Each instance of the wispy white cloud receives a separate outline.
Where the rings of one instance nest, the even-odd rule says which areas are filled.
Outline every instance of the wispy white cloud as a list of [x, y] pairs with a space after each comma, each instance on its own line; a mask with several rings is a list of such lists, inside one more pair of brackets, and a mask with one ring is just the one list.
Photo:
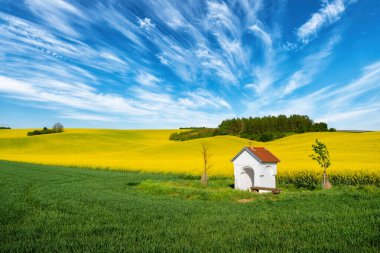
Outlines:
[[216, 26], [221, 26], [232, 31], [236, 31], [235, 27], [237, 27], [232, 23], [237, 21], [236, 20], [236, 19], [229, 8], [225, 2], [209, 1], [207, 3], [208, 11], [209, 9], [208, 16], [210, 20], [212, 20], [213, 24]]
[[289, 51], [297, 49], [300, 46], [296, 43], [295, 43], [287, 41], [285, 44], [284, 43], [282, 47], [285, 51]]
[[140, 28], [148, 29], [150, 28], [154, 28], [155, 26], [155, 25], [151, 20], [151, 19], [145, 17], [144, 19], [138, 19], [138, 23]]
[[215, 52], [207, 48], [206, 44], [201, 44], [201, 50], [207, 53], [204, 54], [199, 58], [203, 67], [211, 70], [211, 73], [216, 73], [222, 80], [226, 80], [226, 84], [238, 85], [238, 79], [242, 74], [242, 70], [245, 70], [248, 66], [248, 61], [249, 57], [248, 52], [243, 49], [242, 42], [242, 34], [245, 29], [241, 24], [239, 19], [226, 3], [214, 1], [207, 1], [207, 15], [204, 23], [206, 30], [212, 34], [216, 39], [220, 48], [219, 51]]
[[[256, 19], [256, 13], [260, 8], [260, 0], [252, 4], [244, 0], [239, 4], [247, 18], [247, 24], [241, 24], [238, 15], [231, 10], [231, 5], [214, 1], [208, 1], [204, 10], [201, 3], [195, 3], [184, 7], [171, 1], [150, 1], [144, 4], [149, 11], [145, 16], [135, 17], [138, 23], [134, 24], [129, 21], [134, 16], [129, 16], [129, 20], [113, 8], [100, 6], [106, 21], [136, 44], [143, 44], [142, 48], [148, 51], [148, 47], [153, 45], [160, 51], [154, 54], [161, 64], [167, 67], [185, 82], [196, 82], [199, 78], [216, 77], [219, 83], [238, 85], [238, 79], [247, 74], [243, 72], [251, 72], [252, 65], [249, 61], [250, 54], [244, 47], [242, 42], [243, 34]], [[218, 41], [219, 49], [215, 50], [209, 38], [210, 34]], [[189, 6], [199, 17], [195, 17], [188, 12]], [[175, 30], [175, 36], [169, 35], [170, 28]], [[199, 55], [200, 50], [207, 52], [207, 54]], [[146, 45], [144, 40], [148, 40], [150, 45]], [[163, 24], [169, 26], [164, 28]], [[156, 25], [156, 21], [161, 23]]]
[[[147, 118], [156, 122], [163, 120], [167, 123], [180, 124], [191, 122], [197, 123], [201, 122], [206, 126], [213, 126], [230, 112], [230, 106], [225, 100], [207, 91], [201, 91], [185, 94], [177, 98], [168, 93], [162, 92], [154, 92], [135, 87], [136, 88], [129, 90], [134, 99], [127, 99], [115, 94], [103, 94], [98, 92], [92, 87], [82, 84], [73, 84], [63, 83], [52, 80], [39, 80], [21, 81], [2, 76], [0, 76], [0, 95], [11, 98], [15, 100], [28, 101], [33, 106], [47, 109], [58, 110], [60, 117], [80, 120], [114, 122], [120, 121], [123, 117], [127, 116], [131, 120], [135, 120], [141, 123]], [[210, 112], [202, 112], [197, 109], [206, 107], [212, 110], [229, 109], [221, 114], [210, 114]], [[211, 121], [206, 121], [208, 116]], [[210, 119], [218, 119], [214, 121]]]
[[228, 109], [232, 109], [229, 103], [222, 98], [217, 96], [214, 95], [216, 94], [212, 94], [208, 91], [200, 89], [194, 92], [190, 92], [186, 94], [188, 96], [185, 98], [180, 98], [178, 102], [182, 105], [188, 108], [193, 108], [193, 109], [209, 107], [217, 109], [225, 108]]
[[317, 12], [313, 13], [308, 21], [298, 28], [296, 32], [299, 40], [306, 44], [317, 35], [317, 32], [325, 26], [330, 25], [338, 21], [341, 17], [347, 7], [352, 1], [338, 0], [334, 0], [332, 1], [322, 1], [322, 6]]
[[253, 24], [249, 29], [253, 32], [254, 32], [256, 36], [260, 38], [263, 42], [267, 49], [271, 49], [272, 47], [272, 39], [270, 35], [261, 28], [258, 24]]
[[168, 61], [162, 53], [158, 54], [156, 56], [162, 64], [167, 65], [169, 65], [169, 59]]
[[[107, 24], [113, 29], [117, 31], [121, 34], [127, 39], [133, 43], [127, 44], [131, 47], [136, 51], [141, 54], [146, 50], [147, 50], [146, 46], [141, 37], [141, 30], [139, 27], [138, 22], [135, 22], [129, 19], [119, 11], [112, 6], [105, 6], [101, 4], [97, 4], [96, 9], [91, 11], [93, 14], [94, 18], [98, 20], [98, 22], [104, 22]], [[99, 17], [98, 13], [103, 13]]]
[[126, 65], [126, 62], [121, 59], [121, 58], [114, 54], [110, 52], [104, 51], [102, 52], [100, 52], [99, 55], [100, 56], [107, 60], [110, 60], [117, 63], [124, 65]]
[[32, 101], [40, 103], [58, 105], [63, 108], [67, 107], [68, 108], [79, 109], [97, 112], [104, 112], [123, 113], [128, 112], [129, 114], [140, 115], [148, 114], [148, 111], [140, 109], [133, 105], [133, 102], [125, 99], [118, 95], [106, 94], [98, 93], [94, 88], [81, 84], [71, 84], [58, 82], [54, 80], [40, 80], [22, 81], [2, 76], [0, 76], [0, 92], [9, 97], [20, 100], [28, 101]]
[[[25, 0], [26, 5], [35, 13], [36, 17], [41, 18], [45, 22], [50, 25], [51, 28], [56, 29], [68, 35], [72, 36], [79, 37], [80, 35], [76, 30], [71, 27], [70, 22], [78, 18], [87, 19], [87, 16], [83, 12], [73, 5], [66, 1], [61, 1], [39, 0]], [[74, 19], [70, 17], [76, 17]]]
[[[59, 109], [62, 117], [97, 121], [118, 119], [126, 114], [129, 119], [141, 120], [146, 115], [159, 121], [165, 118], [165, 122], [185, 122], [190, 118], [195, 121], [206, 122], [209, 127], [212, 121], [204, 120], [215, 116], [197, 110], [201, 109], [212, 110], [222, 108], [230, 109], [228, 103], [220, 97], [192, 92], [182, 95], [178, 98], [162, 91], [151, 92], [144, 89], [129, 89], [130, 93], [126, 94], [129, 98], [114, 94], [104, 94], [91, 86], [81, 84], [87, 80], [98, 81], [93, 75], [82, 67], [71, 64], [63, 64], [58, 62], [67, 59], [81, 58], [81, 63], [104, 70], [114, 71], [123, 67], [128, 66], [133, 68], [133, 64], [129, 63], [115, 51], [108, 49], [95, 49], [77, 40], [64, 40], [28, 21], [1, 13], [1, 17], [6, 23], [0, 27], [4, 32], [1, 36], [6, 39], [1, 43], [8, 43], [3, 47], [9, 49], [10, 43], [14, 49], [13, 54], [26, 55], [31, 50], [36, 51], [33, 57], [44, 57], [41, 51], [53, 56], [49, 65], [41, 65], [39, 60], [34, 64], [28, 66], [27, 61], [13, 59], [14, 65], [8, 60], [6, 68], [21, 69], [25, 75], [27, 70], [31, 78], [26, 78], [16, 72], [9, 75], [5, 69], [0, 74], [7, 75], [1, 77], [0, 93], [15, 100], [30, 101], [32, 106]], [[157, 29], [150, 29], [146, 31], [159, 48], [163, 51], [162, 56], [168, 59], [166, 64], [174, 66], [179, 76], [187, 81], [192, 72], [192, 62], [187, 59], [195, 56], [191, 51], [184, 48], [171, 38], [163, 36]], [[140, 68], [135, 80], [149, 88], [156, 88], [161, 79], [147, 72], [142, 68]], [[125, 19], [114, 10], [105, 9], [114, 17], [131, 26], [135, 34], [136, 44], [141, 43], [139, 31], [137, 26]], [[190, 103], [197, 106], [189, 107]], [[224, 116], [217, 116], [218, 120]], [[188, 101], [188, 105], [182, 101]], [[119, 32], [120, 27], [116, 27]], [[73, 112], [71, 110], [81, 110]]]
[[[378, 61], [366, 66], [362, 69], [362, 73], [360, 77], [349, 83], [345, 85], [330, 92], [326, 96], [330, 101], [329, 106], [333, 111], [341, 109], [346, 109], [350, 108], [354, 101], [356, 99], [363, 95], [367, 94], [367, 99], [363, 102], [369, 106], [372, 104], [378, 104], [376, 100], [380, 99], [380, 90], [380, 61]], [[370, 99], [376, 96], [376, 99]]]
[[151, 74], [144, 72], [140, 72], [136, 78], [136, 80], [138, 83], [148, 87], [156, 87], [158, 83], [160, 83], [162, 80], [155, 76]]
[[139, 108], [149, 110], [150, 113], [148, 118], [139, 118], [138, 121], [143, 122], [149, 119], [149, 122], [160, 122], [163, 124], [179, 124], [182, 126], [187, 126], [192, 124], [210, 127], [213, 127], [220, 123], [220, 120], [226, 117], [230, 117], [233, 115], [231, 106], [222, 98], [208, 91], [200, 89], [194, 92], [188, 92], [175, 96], [169, 93], [162, 91], [148, 91], [138, 87], [134, 87], [131, 91]]
[[323, 65], [325, 65], [328, 58], [333, 52], [334, 47], [340, 40], [340, 36], [333, 36], [327, 43], [327, 44], [322, 47], [322, 49], [308, 56], [303, 59], [301, 68], [292, 74], [283, 91], [283, 94], [286, 95], [290, 94], [296, 90], [311, 83], [315, 75], [322, 69]]
[[156, 92], [146, 90], [141, 87], [135, 87], [131, 89], [131, 91], [133, 95], [137, 100], [139, 104], [139, 106], [145, 109], [155, 111], [159, 109], [164, 109], [165, 107], [173, 104], [174, 106], [174, 101], [170, 94], [165, 93], [160, 91]]
[[[353, 110], [342, 112], [337, 113], [337, 112], [318, 118], [319, 121], [328, 122], [331, 124], [337, 124], [341, 125], [339, 129], [347, 129], [347, 125], [345, 128], [340, 122], [354, 119], [356, 121], [364, 116], [366, 121], [371, 121], [371, 114], [372, 116], [374, 112], [379, 112], [380, 110], [380, 105], [376, 105], [378, 106], [365, 107], [361, 107], [353, 109]], [[379, 120], [376, 121], [379, 122]]]
[[[331, 126], [340, 129], [357, 129], [378, 130], [378, 124], [380, 121], [377, 116], [380, 112], [380, 85], [380, 62], [375, 62], [364, 67], [358, 77], [351, 82], [327, 86], [305, 95], [293, 98], [284, 97], [275, 102], [273, 100], [260, 100], [248, 105], [250, 111], [255, 110], [261, 115], [265, 115], [272, 114], [276, 115], [281, 114], [303, 114], [308, 115], [317, 121], [327, 122]], [[364, 95], [366, 99], [361, 99]]]
[[186, 19], [179, 9], [175, 6], [176, 2], [162, 0], [164, 1], [149, 1], [148, 0], [147, 5], [151, 6], [153, 10], [158, 10], [154, 12], [154, 14], [158, 19], [164, 21], [163, 23], [169, 26], [170, 28], [175, 29], [183, 28], [189, 25], [188, 21]]
[[224, 83], [229, 84], [235, 85], [239, 82], [237, 82], [237, 77], [235, 74], [219, 55], [210, 51], [206, 48], [201, 48], [196, 51], [196, 56], [201, 60], [201, 64], [204, 68], [204, 72], [210, 71], [210, 73], [215, 74], [222, 79]]
[[[70, 38], [62, 38], [26, 20], [0, 12], [0, 21], [4, 22], [0, 27], [0, 51], [5, 52], [5, 56], [10, 55], [13, 62], [16, 56], [22, 58], [28, 55], [33, 58], [38, 62], [45, 61], [60, 62], [57, 66], [61, 65], [60, 70], [65, 65], [69, 68], [75, 68], [75, 64], [67, 64], [68, 59], [75, 62], [79, 57], [82, 64], [92, 68], [96, 68], [103, 71], [118, 72], [121, 63], [124, 67], [127, 63], [109, 49], [95, 49], [88, 45], [78, 40]], [[19, 66], [16, 70], [26, 68], [30, 63], [26, 61], [22, 62], [18, 62], [27, 66]], [[99, 58], [103, 58], [100, 62]]]
[[161, 63], [167, 66], [180, 78], [186, 82], [192, 82], [197, 70], [197, 60], [191, 50], [178, 45], [176, 42], [171, 39], [161, 35], [161, 34], [156, 32], [151, 35], [158, 48], [160, 49], [161, 53], [157, 54], [157, 56]]
[[[346, 0], [323, 1], [321, 8], [296, 30], [297, 42], [289, 42], [283, 46], [280, 15], [287, 14], [286, 10], [268, 10], [266, 2], [260, 0], [220, 1], [216, 0], [179, 2], [168, 0], [154, 1], [97, 2], [85, 8], [82, 2], [65, 1], [25, 0], [25, 15], [9, 14], [0, 11], [0, 96], [29, 103], [33, 106], [58, 111], [62, 117], [90, 121], [142, 122], [155, 126], [164, 122], [173, 126], [198, 125], [215, 126], [221, 120], [243, 110], [247, 116], [280, 113], [302, 113], [331, 121], [336, 113], [341, 115], [342, 120], [347, 120], [351, 109], [355, 117], [362, 117], [376, 111], [373, 106], [376, 100], [373, 94], [377, 92], [378, 67], [375, 63], [363, 69], [362, 76], [345, 85], [301, 88], [314, 83], [333, 57], [340, 35], [331, 38], [326, 44], [317, 44], [318, 51], [304, 46], [323, 29], [338, 21], [352, 1]], [[365, 96], [372, 102], [358, 104], [359, 96]], [[321, 115], [316, 108], [322, 108], [332, 114]], [[342, 30], [336, 29], [333, 34], [338, 34]]]
[[60, 119], [61, 118], [73, 119], [85, 121], [94, 121], [111, 122], [115, 122], [119, 121], [119, 119], [115, 117], [106, 116], [102, 115], [88, 114], [84, 113], [72, 112], [65, 112], [59, 115]]
[[249, 28], [251, 32], [253, 32], [255, 36], [261, 40], [262, 42], [264, 53], [264, 64], [254, 67], [253, 71], [253, 75], [256, 82], [248, 84], [245, 88], [253, 88], [260, 95], [264, 93], [277, 80], [278, 76], [276, 66], [274, 59], [276, 56], [273, 47], [272, 38], [270, 34], [266, 31], [264, 29], [260, 23], [258, 23], [253, 25]]

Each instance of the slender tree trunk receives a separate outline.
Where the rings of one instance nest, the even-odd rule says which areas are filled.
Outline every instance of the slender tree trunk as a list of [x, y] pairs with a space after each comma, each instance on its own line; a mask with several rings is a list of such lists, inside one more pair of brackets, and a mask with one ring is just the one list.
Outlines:
[[324, 169], [323, 182], [323, 188], [326, 189], [326, 168]]
[[204, 186], [208, 186], [208, 177], [207, 173], [208, 165], [209, 154], [208, 152], [208, 148], [203, 142], [202, 147], [202, 152], [204, 164], [204, 172], [201, 177], [201, 184]]
[[208, 176], [206, 172], [206, 171], [202, 174], [201, 179], [201, 184], [204, 186], [208, 186]]

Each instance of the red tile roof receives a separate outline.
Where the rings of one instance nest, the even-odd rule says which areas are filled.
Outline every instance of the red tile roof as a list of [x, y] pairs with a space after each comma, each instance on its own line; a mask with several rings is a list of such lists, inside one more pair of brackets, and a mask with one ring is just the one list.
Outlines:
[[280, 162], [280, 160], [270, 152], [270, 151], [263, 147], [248, 147], [249, 151], [253, 153], [252, 154], [261, 160], [262, 162], [267, 163], [276, 163]]

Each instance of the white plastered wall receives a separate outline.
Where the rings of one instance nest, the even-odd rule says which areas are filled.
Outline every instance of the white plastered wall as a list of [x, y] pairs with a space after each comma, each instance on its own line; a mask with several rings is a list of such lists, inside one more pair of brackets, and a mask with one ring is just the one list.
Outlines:
[[[275, 188], [276, 184], [277, 164], [275, 163], [261, 163], [245, 150], [233, 161], [234, 167], [235, 189], [244, 190], [249, 190], [251, 186], [266, 187]], [[249, 169], [253, 170], [254, 178], [253, 182], [247, 178], [250, 176], [246, 174]]]

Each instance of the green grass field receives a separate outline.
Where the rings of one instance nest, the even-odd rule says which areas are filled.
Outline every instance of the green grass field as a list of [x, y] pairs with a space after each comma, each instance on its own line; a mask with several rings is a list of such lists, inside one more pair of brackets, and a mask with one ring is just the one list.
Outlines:
[[380, 245], [380, 189], [372, 186], [359, 187], [347, 186], [324, 190], [304, 191], [287, 188], [279, 195], [262, 195], [246, 192], [235, 191], [230, 186], [232, 179], [212, 179], [210, 188], [205, 189], [200, 187], [197, 179], [171, 174], [149, 174], [145, 173], [105, 171], [0, 161], [0, 252], [57, 252], [66, 251], [89, 252], [93, 251], [112, 252], [116, 251], [151, 252], [209, 252], [213, 251], [222, 252], [312, 251], [327, 252], [378, 252]]

